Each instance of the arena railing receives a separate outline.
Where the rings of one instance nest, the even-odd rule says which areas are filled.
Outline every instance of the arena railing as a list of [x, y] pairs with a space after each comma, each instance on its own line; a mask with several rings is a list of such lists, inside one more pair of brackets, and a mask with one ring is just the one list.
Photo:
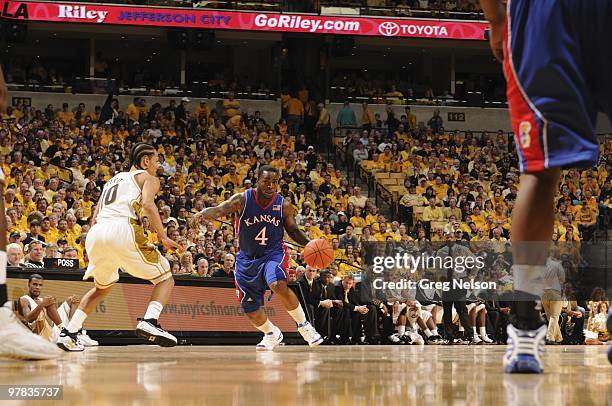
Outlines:
[[389, 101], [396, 105], [420, 105], [468, 107], [499, 108], [507, 107], [507, 103], [505, 99], [501, 100], [492, 99], [482, 92], [467, 92], [464, 99], [457, 98], [451, 95], [445, 96], [437, 96], [429, 98], [422, 95], [405, 97], [386, 96], [382, 95], [378, 96], [365, 96], [347, 92], [345, 86], [334, 85], [330, 87], [330, 101], [341, 103], [347, 101], [354, 103], [360, 103], [365, 101], [371, 104], [384, 104]]
[[420, 9], [398, 6], [395, 7], [367, 6], [360, 8], [360, 14], [365, 15], [379, 16], [398, 17], [426, 18], [443, 19], [477, 20], [484, 20], [484, 14], [481, 12], [473, 12], [431, 9]]
[[[7, 83], [8, 90], [17, 91], [86, 94], [107, 94], [112, 90], [114, 94], [123, 95], [146, 96], [188, 97], [207, 98], [225, 98], [230, 91], [218, 86], [210, 85], [208, 81], [192, 81], [190, 88], [186, 89], [180, 87], [172, 86], [161, 89], [148, 86], [118, 86], [116, 79], [77, 76], [68, 82], [53, 84], [42, 84], [30, 81], [26, 83]], [[275, 100], [280, 96], [276, 93], [268, 90], [242, 90], [233, 91], [237, 98], [255, 100]]]

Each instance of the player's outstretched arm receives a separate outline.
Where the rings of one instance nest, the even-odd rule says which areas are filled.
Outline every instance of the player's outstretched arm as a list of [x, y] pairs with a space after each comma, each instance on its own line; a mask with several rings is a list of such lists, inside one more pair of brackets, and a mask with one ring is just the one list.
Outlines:
[[155, 198], [160, 188], [160, 182], [158, 178], [144, 173], [137, 176], [145, 176], [143, 184], [141, 197], [142, 207], [161, 243], [167, 248], [179, 248], [178, 244], [167, 236], [155, 202]]
[[503, 41], [505, 32], [506, 14], [505, 6], [501, 0], [480, 0], [480, 3], [486, 18], [489, 21], [491, 29], [489, 35], [489, 40], [492, 51], [497, 60], [501, 62], [503, 59]]
[[232, 214], [241, 212], [244, 206], [244, 196], [241, 192], [237, 194], [235, 194], [227, 200], [216, 206], [206, 208], [195, 214], [194, 219], [196, 223], [202, 220], [211, 220], [231, 215]]
[[291, 203], [287, 200], [284, 201], [283, 208], [284, 226], [286, 231], [290, 238], [298, 244], [305, 246], [311, 241], [308, 238], [299, 228], [295, 220], [295, 209]]

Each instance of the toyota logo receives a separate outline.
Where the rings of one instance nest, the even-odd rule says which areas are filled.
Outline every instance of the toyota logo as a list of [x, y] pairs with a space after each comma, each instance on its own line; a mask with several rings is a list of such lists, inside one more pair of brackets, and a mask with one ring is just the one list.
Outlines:
[[396, 23], [391, 21], [387, 21], [382, 23], [378, 26], [379, 33], [385, 36], [395, 36], [399, 33], [400, 29], [400, 26]]

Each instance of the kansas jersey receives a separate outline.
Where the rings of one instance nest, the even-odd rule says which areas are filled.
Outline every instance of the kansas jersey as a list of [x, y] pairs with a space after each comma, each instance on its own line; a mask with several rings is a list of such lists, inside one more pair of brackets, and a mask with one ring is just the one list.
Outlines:
[[106, 183], [103, 189], [99, 202], [99, 210], [96, 221], [126, 219], [138, 219], [138, 206], [140, 208], [141, 190], [136, 181], [135, 176], [145, 171], [141, 170], [136, 170], [138, 171], [124, 172], [119, 173]]
[[247, 189], [244, 193], [245, 201], [243, 211], [238, 221], [237, 233], [238, 232], [240, 251], [250, 257], [254, 258], [258, 258], [272, 252], [283, 252], [284, 227], [283, 220], [283, 205], [284, 199], [280, 194], [276, 193], [269, 203], [264, 207], [257, 203], [255, 189]]

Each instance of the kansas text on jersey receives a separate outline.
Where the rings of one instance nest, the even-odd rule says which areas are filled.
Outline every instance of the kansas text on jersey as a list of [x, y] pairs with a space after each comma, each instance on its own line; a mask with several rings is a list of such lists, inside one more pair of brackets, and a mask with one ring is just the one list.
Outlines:
[[245, 201], [243, 211], [238, 222], [238, 226], [237, 231], [239, 240], [240, 250], [245, 254], [251, 257], [260, 257], [271, 252], [283, 250], [284, 225], [283, 222], [283, 207], [284, 199], [280, 194], [276, 193], [269, 203], [264, 207], [257, 203], [255, 189], [247, 189], [244, 193]]

